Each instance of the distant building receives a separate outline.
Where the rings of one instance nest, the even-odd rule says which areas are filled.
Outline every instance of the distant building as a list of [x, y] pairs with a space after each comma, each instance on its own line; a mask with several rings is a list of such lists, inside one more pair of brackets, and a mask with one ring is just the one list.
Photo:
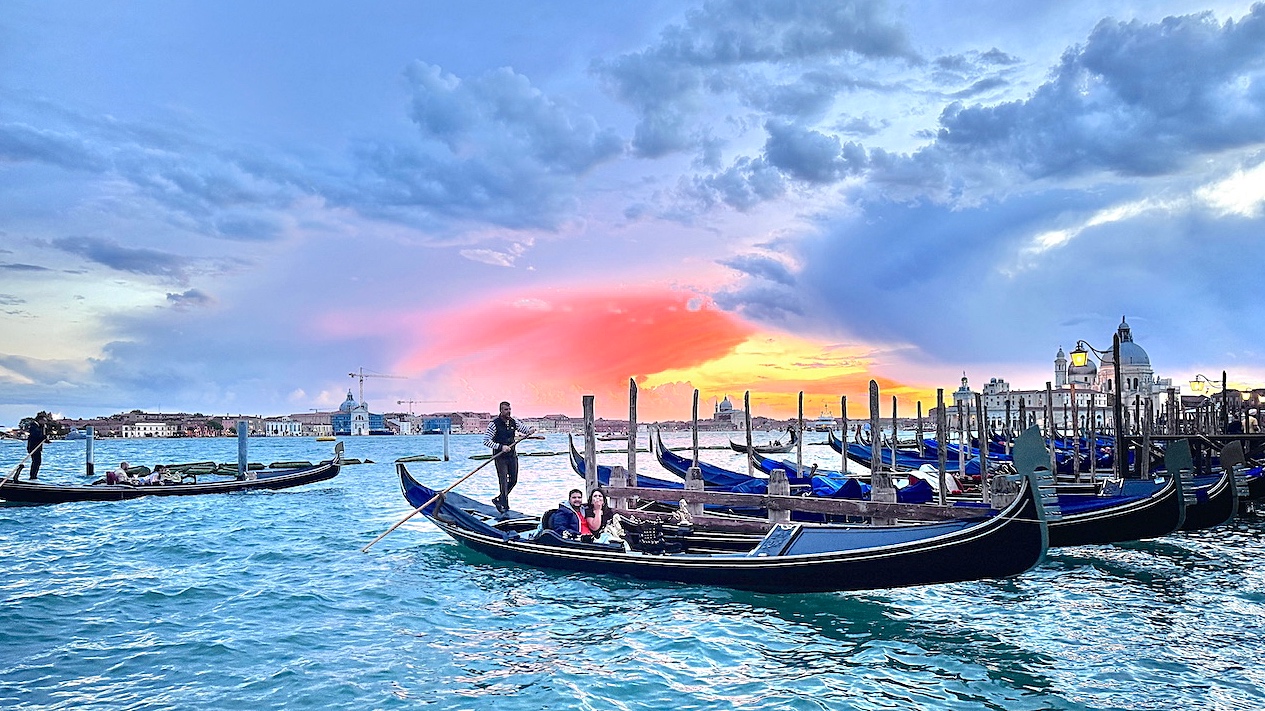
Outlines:
[[127, 438], [172, 437], [179, 431], [176, 425], [164, 422], [137, 422], [122, 425], [122, 437]]
[[264, 420], [264, 434], [269, 437], [284, 436], [301, 436], [302, 432], [302, 425], [297, 421], [289, 417], [284, 416], [277, 418], [269, 418]]
[[[1095, 365], [1092, 358], [1080, 367], [1070, 362], [1060, 346], [1053, 361], [1054, 371], [1048, 395], [1046, 389], [1013, 390], [1005, 380], [993, 377], [982, 389], [985, 414], [990, 427], [1001, 429], [1007, 421], [1021, 429], [1034, 424], [1045, 426], [1048, 399], [1054, 426], [1066, 429], [1075, 421], [1079, 428], [1111, 426], [1115, 380], [1114, 354], [1108, 349], [1101, 357], [1101, 367]], [[1133, 340], [1130, 326], [1123, 318], [1116, 332], [1120, 336], [1121, 392], [1126, 412], [1130, 414], [1134, 407], [1144, 408], [1149, 400], [1157, 413], [1162, 412], [1172, 383], [1172, 379], [1155, 377], [1147, 352]], [[965, 410], [969, 396], [971, 412], [969, 426], [977, 427], [973, 398], [964, 375], [961, 388], [954, 394], [955, 403], [961, 399]], [[954, 423], [955, 412], [951, 409], [947, 414]], [[1026, 422], [1018, 419], [1021, 408]]]
[[453, 423], [452, 418], [448, 417], [429, 417], [423, 420], [421, 428], [421, 434], [440, 434], [446, 431], [451, 431]]
[[374, 434], [386, 434], [392, 432], [388, 428], [382, 415], [369, 412], [367, 404], [363, 402], [357, 403], [352, 392], [349, 388], [346, 400], [340, 406], [339, 411], [331, 414], [331, 423], [334, 436], [354, 436]]
[[713, 417], [713, 421], [745, 426], [745, 411], [736, 409], [731, 402], [727, 394], [717, 405]]

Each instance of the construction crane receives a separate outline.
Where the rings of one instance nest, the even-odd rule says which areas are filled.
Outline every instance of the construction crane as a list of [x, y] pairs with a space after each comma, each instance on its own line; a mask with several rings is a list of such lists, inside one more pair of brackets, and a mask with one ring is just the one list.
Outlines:
[[409, 407], [409, 415], [413, 416], [412, 408], [413, 404], [430, 403], [451, 403], [456, 401], [448, 400], [397, 400], [397, 404], [407, 404]]
[[363, 390], [364, 378], [379, 378], [408, 379], [404, 376], [391, 375], [368, 372], [365, 372], [364, 368], [360, 367], [357, 372], [349, 373], [350, 377], [359, 379], [359, 402], [364, 403]]

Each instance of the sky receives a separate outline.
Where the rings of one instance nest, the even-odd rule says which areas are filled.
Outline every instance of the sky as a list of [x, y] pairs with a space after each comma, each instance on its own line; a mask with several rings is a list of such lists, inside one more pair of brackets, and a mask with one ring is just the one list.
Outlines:
[[1247, 386], [1265, 385], [1265, 311], [1259, 281], [1265, 242], [1265, 4], [1166, 1], [944, 1], [476, 2], [31, 2], [9, 0], [0, 16], [0, 426], [41, 410], [82, 418], [131, 409], [269, 415], [335, 408], [368, 372], [362, 386], [371, 411], [491, 410], [508, 398], [519, 416], [579, 413], [582, 394], [596, 395], [598, 416], [627, 416], [629, 378], [638, 381], [640, 419], [688, 419], [695, 388], [705, 416], [726, 395], [739, 404], [749, 389], [753, 415], [791, 417], [801, 390], [808, 418], [849, 398], [849, 416], [860, 417], [871, 378], [910, 415], [917, 400], [933, 407], [936, 389], [1003, 378], [1018, 388], [1041, 388], [1052, 376], [1054, 354], [1083, 340], [1104, 349], [1123, 316], [1160, 375], [1181, 383], [1199, 374]]

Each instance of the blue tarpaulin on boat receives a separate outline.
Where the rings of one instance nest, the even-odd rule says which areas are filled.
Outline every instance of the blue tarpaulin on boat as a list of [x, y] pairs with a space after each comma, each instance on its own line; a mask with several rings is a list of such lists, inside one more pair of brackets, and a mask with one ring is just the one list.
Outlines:
[[852, 477], [817, 475], [811, 479], [812, 495], [821, 498], [832, 498], [868, 500], [871, 487]]

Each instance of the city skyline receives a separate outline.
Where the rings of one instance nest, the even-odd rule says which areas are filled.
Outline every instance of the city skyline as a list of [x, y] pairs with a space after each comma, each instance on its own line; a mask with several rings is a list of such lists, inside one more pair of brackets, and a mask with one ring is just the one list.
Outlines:
[[1072, 350], [1080, 338], [1103, 350], [1124, 315], [1160, 373], [1180, 384], [1201, 373], [1249, 389], [1265, 383], [1251, 265], [1265, 252], [1265, 7], [1243, 2], [1073, 2], [1021, 7], [999, 2], [737, 2], [445, 6], [391, 1], [360, 8], [289, 3], [10, 5], [0, 23], [8, 45], [0, 61], [0, 426], [42, 410], [79, 417], [127, 409], [286, 412], [338, 408], [357, 370], [400, 377], [364, 383], [368, 402], [443, 401], [442, 411], [486, 411], [509, 399], [521, 417], [578, 411], [581, 394], [596, 394], [599, 417], [627, 417], [628, 377], [637, 377], [645, 420], [688, 420], [693, 389], [702, 391], [700, 410], [751, 389], [754, 414], [787, 419], [804, 389], [806, 418], [846, 396], [857, 413], [872, 377], [909, 412], [968, 374], [974, 386], [998, 376], [1025, 388], [1046, 382], [1056, 349]]

